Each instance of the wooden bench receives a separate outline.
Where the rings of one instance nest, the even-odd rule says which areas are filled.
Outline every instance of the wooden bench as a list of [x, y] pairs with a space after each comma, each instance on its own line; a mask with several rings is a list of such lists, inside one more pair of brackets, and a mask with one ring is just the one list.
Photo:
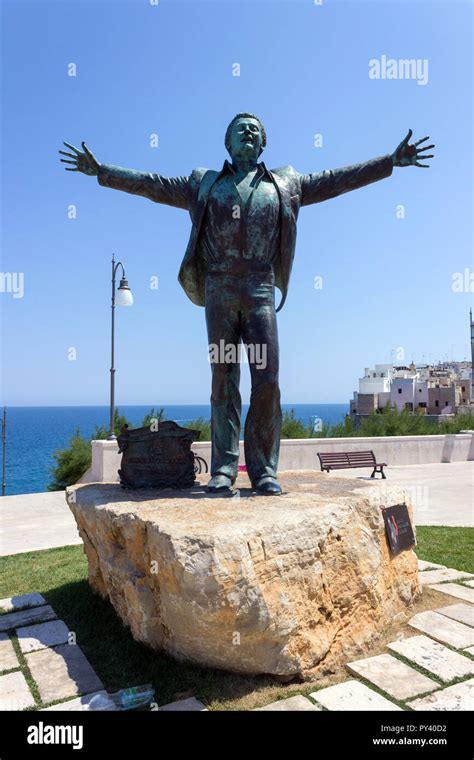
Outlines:
[[385, 480], [386, 476], [382, 469], [387, 466], [386, 463], [377, 463], [375, 456], [373, 451], [355, 451], [353, 452], [318, 453], [318, 457], [321, 465], [321, 471], [327, 471], [329, 474], [330, 470], [353, 468], [372, 467], [373, 471], [370, 477], [373, 478], [378, 471]]

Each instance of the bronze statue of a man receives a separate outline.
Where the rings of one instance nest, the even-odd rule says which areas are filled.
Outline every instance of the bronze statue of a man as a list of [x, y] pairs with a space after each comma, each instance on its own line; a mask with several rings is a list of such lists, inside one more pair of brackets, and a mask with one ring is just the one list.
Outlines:
[[[223, 492], [232, 490], [238, 471], [241, 400], [239, 390], [241, 340], [246, 347], [251, 375], [251, 398], [244, 431], [245, 461], [252, 486], [258, 493], [272, 495], [282, 493], [277, 478], [281, 425], [280, 393], [278, 380], [279, 358], [276, 313], [285, 303], [295, 249], [297, 217], [300, 207], [326, 200], [390, 176], [394, 166], [427, 166], [419, 161], [433, 156], [421, 153], [435, 146], [417, 147], [429, 137], [410, 145], [411, 129], [393, 153], [357, 165], [319, 173], [301, 174], [290, 166], [269, 170], [259, 158], [266, 145], [265, 129], [259, 118], [249, 113], [238, 113], [226, 130], [225, 145], [233, 161], [226, 161], [220, 171], [197, 168], [190, 175], [170, 178], [99, 163], [83, 141], [81, 151], [65, 142], [70, 152], [60, 151], [66, 158], [60, 161], [73, 165], [65, 170], [97, 176], [100, 185], [144, 196], [154, 201], [188, 210], [192, 221], [191, 237], [179, 272], [179, 281], [192, 302], [205, 308], [212, 368], [212, 460], [208, 491]], [[275, 284], [283, 296], [275, 310]]]

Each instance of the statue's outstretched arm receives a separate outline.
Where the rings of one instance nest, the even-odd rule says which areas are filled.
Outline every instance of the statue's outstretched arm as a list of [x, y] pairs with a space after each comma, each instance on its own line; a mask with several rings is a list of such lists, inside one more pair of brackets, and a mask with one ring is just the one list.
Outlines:
[[100, 164], [86, 145], [82, 142], [83, 152], [68, 143], [63, 143], [71, 152], [59, 151], [67, 159], [61, 158], [61, 161], [72, 166], [66, 167], [66, 171], [78, 171], [91, 176], [97, 176], [100, 185], [146, 197], [153, 201], [189, 210], [189, 177], [183, 176], [167, 178], [157, 174], [142, 172], [106, 164]]
[[306, 205], [323, 201], [364, 186], [389, 176], [392, 174], [393, 164], [391, 156], [389, 155], [358, 164], [333, 170], [326, 170], [320, 173], [313, 173], [305, 175], [300, 175], [302, 199], [301, 205]]
[[358, 164], [338, 169], [304, 175], [300, 175], [301, 191], [302, 198], [301, 205], [306, 205], [323, 201], [364, 186], [382, 179], [391, 175], [394, 166], [404, 167], [412, 165], [429, 169], [428, 165], [419, 163], [419, 159], [423, 160], [434, 157], [432, 154], [421, 155], [422, 152], [435, 146], [417, 147], [430, 138], [426, 137], [410, 146], [409, 141], [413, 133], [410, 129], [408, 133], [393, 153]]

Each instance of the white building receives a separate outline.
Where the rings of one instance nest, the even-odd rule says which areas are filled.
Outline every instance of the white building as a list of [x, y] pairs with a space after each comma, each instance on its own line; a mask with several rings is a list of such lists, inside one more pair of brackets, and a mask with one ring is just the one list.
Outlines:
[[416, 366], [413, 362], [409, 365], [376, 364], [374, 369], [365, 368], [363, 377], [359, 377], [359, 391], [355, 392], [350, 404], [350, 415], [366, 416], [376, 411], [381, 411], [388, 406], [395, 407], [400, 411], [406, 410], [437, 415], [441, 413], [454, 413], [459, 406], [465, 406], [472, 403], [470, 395], [470, 384], [472, 376], [472, 370], [470, 362], [462, 362], [446, 362], [435, 365], [420, 364]]
[[390, 391], [390, 403], [392, 407], [396, 407], [400, 411], [406, 408], [413, 410], [413, 406], [415, 393], [415, 385], [416, 381], [415, 377], [397, 377], [392, 380]]
[[407, 409], [414, 412], [417, 408], [427, 408], [428, 404], [428, 382], [417, 379], [416, 374], [411, 377], [398, 378], [394, 378], [391, 385], [390, 394], [390, 405], [395, 407], [400, 411]]
[[428, 381], [419, 379], [415, 383], [415, 387], [414, 391], [415, 395], [414, 402], [414, 409], [419, 408], [427, 408], [429, 399], [428, 388]]
[[393, 374], [393, 366], [390, 364], [376, 364], [374, 370], [370, 370], [369, 368], [365, 368], [363, 377], [359, 378], [359, 394], [371, 394], [390, 393], [390, 384]]
[[417, 370], [419, 378], [419, 380], [423, 381], [427, 381], [429, 380], [432, 368], [430, 365], [417, 365]]

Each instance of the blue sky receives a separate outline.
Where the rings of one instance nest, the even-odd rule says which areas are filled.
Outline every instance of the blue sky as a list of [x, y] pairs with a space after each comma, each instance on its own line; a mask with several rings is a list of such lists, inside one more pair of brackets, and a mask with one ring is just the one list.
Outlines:
[[[472, 293], [453, 291], [453, 274], [472, 267], [472, 81], [471, 4], [467, 2], [335, 2], [222, 2], [162, 0], [155, 7], [148, 0], [32, 2], [3, 0], [2, 259], [2, 272], [24, 272], [24, 298], [0, 292], [3, 325], [2, 402], [10, 405], [97, 404], [108, 403], [110, 260], [113, 250], [124, 263], [136, 304], [117, 313], [117, 403], [207, 403], [211, 389], [204, 310], [190, 303], [176, 278], [191, 228], [187, 212], [100, 187], [95, 178], [64, 171], [56, 156], [63, 139], [78, 145], [84, 139], [100, 161], [172, 175], [188, 174], [194, 166], [220, 168], [226, 155], [222, 140], [229, 120], [241, 109], [257, 113], [265, 123], [269, 142], [263, 158], [269, 167], [291, 164], [302, 173], [347, 165], [392, 152], [411, 126], [417, 139], [429, 134], [437, 146], [431, 169], [395, 169], [391, 178], [327, 202], [300, 210], [297, 249], [287, 303], [279, 316], [282, 402], [347, 402], [364, 367], [390, 360], [392, 351], [402, 347], [407, 361], [463, 358], [469, 355], [468, 312]], [[396, 59], [413, 58], [428, 61], [428, 81], [369, 79], [369, 60], [383, 56]], [[242, 367], [243, 402], [249, 399], [248, 367]], [[159, 148], [150, 147], [150, 134], [159, 134]], [[77, 77], [67, 76], [69, 63], [77, 64]], [[323, 148], [313, 146], [316, 133], [323, 135]], [[69, 205], [76, 205], [77, 219], [68, 219]], [[159, 277], [159, 290], [149, 289], [152, 276]], [[240, 77], [231, 76], [233, 63], [240, 63]], [[317, 276], [324, 278], [322, 290], [313, 288]], [[397, 205], [405, 207], [405, 219], [397, 218]], [[76, 349], [76, 360], [69, 361], [69, 348]]]

